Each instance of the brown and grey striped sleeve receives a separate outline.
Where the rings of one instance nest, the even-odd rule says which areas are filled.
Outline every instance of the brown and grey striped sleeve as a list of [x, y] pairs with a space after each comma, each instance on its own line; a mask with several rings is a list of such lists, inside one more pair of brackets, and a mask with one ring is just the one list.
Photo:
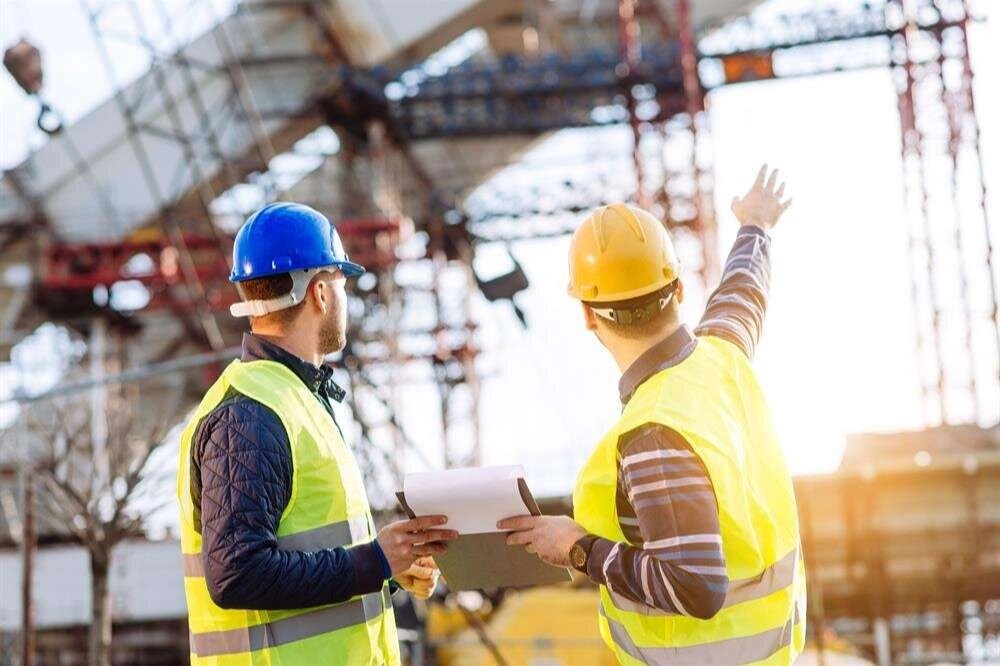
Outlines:
[[705, 312], [694, 332], [699, 336], [715, 336], [730, 341], [741, 349], [751, 360], [760, 337], [768, 300], [770, 281], [770, 239], [764, 230], [756, 226], [745, 226], [740, 229], [726, 262], [720, 283], [708, 300]]
[[722, 547], [717, 503], [712, 484], [702, 463], [683, 437], [674, 430], [655, 424], [649, 424], [623, 436], [619, 444], [619, 487], [617, 512], [626, 543], [597, 538], [591, 547], [587, 562], [588, 577], [633, 601], [667, 613], [706, 618], [715, 616], [725, 600], [729, 582]]

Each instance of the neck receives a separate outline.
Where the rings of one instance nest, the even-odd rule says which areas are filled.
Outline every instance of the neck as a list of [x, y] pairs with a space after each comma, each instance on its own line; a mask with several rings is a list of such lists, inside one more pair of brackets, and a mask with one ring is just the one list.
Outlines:
[[277, 346], [301, 359], [318, 367], [323, 364], [324, 355], [319, 352], [315, 337], [308, 334], [308, 331], [294, 330], [289, 333], [277, 333], [269, 331], [260, 331], [254, 330], [253, 334]]
[[654, 336], [636, 339], [619, 338], [609, 341], [606, 345], [619, 368], [620, 372], [624, 373], [639, 357], [655, 345], [669, 337], [680, 328], [681, 323], [679, 322]]

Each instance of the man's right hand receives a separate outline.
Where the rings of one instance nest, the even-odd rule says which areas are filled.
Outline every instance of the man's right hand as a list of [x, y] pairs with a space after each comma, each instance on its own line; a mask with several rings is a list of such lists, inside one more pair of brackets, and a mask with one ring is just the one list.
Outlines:
[[785, 186], [784, 182], [777, 186], [777, 169], [773, 170], [768, 177], [768, 168], [766, 164], [761, 167], [753, 184], [747, 194], [742, 197], [734, 197], [731, 206], [733, 213], [742, 224], [757, 226], [768, 232], [773, 228], [782, 214], [791, 205], [791, 200], [781, 201], [784, 194]]
[[447, 551], [447, 544], [442, 542], [454, 540], [459, 536], [456, 530], [440, 529], [439, 526], [447, 522], [447, 516], [437, 516], [423, 516], [408, 520], [388, 524], [379, 531], [377, 541], [388, 561], [393, 575], [399, 574], [410, 568], [419, 557], [441, 554]]

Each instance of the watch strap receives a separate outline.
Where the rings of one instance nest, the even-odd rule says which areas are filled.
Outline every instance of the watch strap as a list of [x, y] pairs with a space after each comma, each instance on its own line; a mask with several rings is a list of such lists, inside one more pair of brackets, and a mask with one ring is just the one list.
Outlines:
[[578, 539], [573, 546], [578, 546], [586, 555], [583, 565], [578, 567], [574, 564], [574, 568], [582, 573], [587, 574], [587, 563], [593, 544], [597, 541], [598, 537], [596, 535], [588, 534]]

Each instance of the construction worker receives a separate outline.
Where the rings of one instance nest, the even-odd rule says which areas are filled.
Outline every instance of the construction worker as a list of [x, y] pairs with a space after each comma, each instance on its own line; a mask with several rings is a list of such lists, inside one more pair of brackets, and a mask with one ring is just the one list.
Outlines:
[[599, 627], [603, 639], [623, 664], [791, 664], [802, 649], [805, 631], [805, 582], [793, 489], [765, 400], [750, 363], [759, 336], [768, 295], [770, 231], [790, 202], [781, 203], [784, 188], [764, 165], [746, 196], [733, 199], [732, 210], [742, 224], [718, 289], [710, 296], [704, 317], [693, 333], [679, 321], [678, 306], [684, 295], [675, 248], [662, 224], [647, 212], [621, 203], [594, 210], [574, 234], [570, 252], [570, 294], [582, 302], [584, 322], [620, 365], [622, 414], [594, 449], [577, 479], [574, 495], [574, 518], [550, 516], [510, 518], [500, 522], [499, 528], [512, 530], [507, 542], [521, 544], [550, 564], [574, 567], [600, 585]]
[[336, 421], [331, 401], [341, 401], [345, 395], [322, 360], [345, 345], [347, 305], [345, 279], [365, 272], [363, 267], [348, 260], [335, 227], [318, 211], [292, 202], [266, 205], [250, 217], [236, 235], [232, 276], [244, 301], [231, 306], [234, 316], [249, 316], [252, 332], [244, 335], [242, 358], [229, 365], [201, 401], [181, 436], [177, 493], [181, 511], [181, 541], [193, 664], [399, 664], [400, 656], [390, 594], [397, 584], [425, 599], [432, 591], [437, 574], [430, 556], [443, 552], [455, 531], [441, 529], [445, 516], [425, 516], [389, 524], [376, 534], [360, 471]]

